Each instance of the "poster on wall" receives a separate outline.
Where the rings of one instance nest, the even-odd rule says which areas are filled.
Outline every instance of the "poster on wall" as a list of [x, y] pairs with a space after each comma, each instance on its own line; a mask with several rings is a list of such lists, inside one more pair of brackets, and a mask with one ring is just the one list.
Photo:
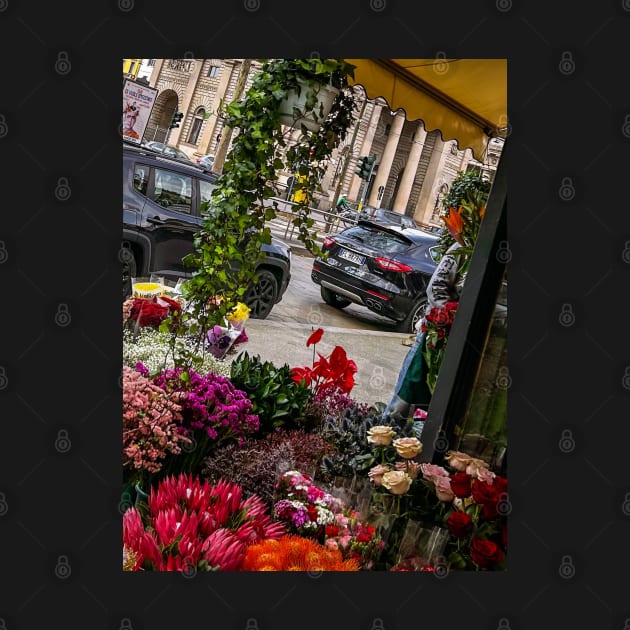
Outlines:
[[140, 144], [149, 120], [158, 90], [135, 82], [131, 80], [126, 80], [123, 86], [123, 98], [122, 131], [123, 138], [136, 144]]

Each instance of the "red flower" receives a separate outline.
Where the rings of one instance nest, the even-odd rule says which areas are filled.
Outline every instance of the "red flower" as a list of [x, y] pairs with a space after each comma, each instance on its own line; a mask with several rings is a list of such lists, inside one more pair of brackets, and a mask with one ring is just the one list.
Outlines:
[[504, 556], [503, 552], [497, 544], [492, 541], [481, 539], [473, 535], [470, 550], [471, 558], [474, 563], [481, 568], [488, 568], [496, 564], [502, 560]]
[[291, 368], [290, 375], [292, 380], [299, 383], [304, 380], [306, 385], [309, 386], [311, 382], [312, 378], [312, 370], [307, 367], [302, 368], [298, 367], [293, 367], [295, 368]]
[[465, 498], [471, 495], [471, 489], [472, 477], [464, 472], [458, 472], [451, 475], [451, 489], [455, 495], [460, 498]]
[[325, 535], [327, 536], [334, 537], [338, 535], [339, 535], [340, 528], [338, 526], [334, 525], [326, 525], [325, 530]]
[[454, 511], [449, 516], [446, 523], [451, 535], [457, 538], [460, 538], [465, 536], [472, 530], [473, 524], [471, 517], [465, 512]]
[[472, 487], [472, 496], [474, 501], [478, 504], [482, 505], [496, 503], [499, 495], [495, 486], [479, 480], [474, 480]]
[[306, 346], [309, 347], [310, 345], [317, 344], [321, 339], [324, 333], [324, 331], [322, 328], [318, 328], [310, 335], [306, 343]]

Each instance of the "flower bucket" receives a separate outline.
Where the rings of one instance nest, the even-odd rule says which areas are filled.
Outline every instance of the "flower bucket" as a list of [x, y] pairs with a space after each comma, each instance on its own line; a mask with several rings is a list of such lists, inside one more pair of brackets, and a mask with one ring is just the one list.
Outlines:
[[[279, 110], [280, 114], [279, 120], [283, 125], [299, 127], [303, 124], [309, 131], [316, 132], [330, 112], [335, 99], [339, 93], [339, 89], [327, 84], [320, 84], [312, 86], [308, 86], [305, 82], [300, 81], [300, 85], [301, 89], [299, 95], [296, 90], [289, 91], [286, 97], [281, 101]], [[318, 100], [313, 110], [306, 113], [304, 110], [308, 94], [315, 91]], [[294, 107], [304, 115], [296, 118]]]

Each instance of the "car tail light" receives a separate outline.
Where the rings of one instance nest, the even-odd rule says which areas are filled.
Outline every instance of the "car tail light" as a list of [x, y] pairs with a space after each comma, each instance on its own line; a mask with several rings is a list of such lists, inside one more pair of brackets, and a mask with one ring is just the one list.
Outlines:
[[378, 266], [385, 270], [389, 271], [398, 272], [407, 272], [412, 271], [412, 267], [403, 263], [390, 259], [382, 257], [376, 257], [375, 260]]
[[377, 292], [373, 290], [367, 290], [367, 294], [368, 293], [383, 300], [388, 300], [391, 298], [390, 297], [383, 294]]
[[335, 242], [335, 240], [331, 237], [326, 237], [323, 241], [322, 245], [324, 249], [325, 248], [328, 248], [332, 246]]

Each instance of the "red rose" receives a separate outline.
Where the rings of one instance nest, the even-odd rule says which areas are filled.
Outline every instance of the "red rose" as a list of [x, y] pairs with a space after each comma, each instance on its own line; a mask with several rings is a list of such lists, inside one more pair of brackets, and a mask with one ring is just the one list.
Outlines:
[[371, 538], [372, 537], [368, 534], [364, 532], [360, 533], [356, 536], [356, 541], [358, 542], [365, 543], [370, 542]]
[[483, 504], [481, 512], [482, 517], [486, 520], [492, 520], [500, 516], [497, 510], [497, 506], [498, 502], [488, 502]]
[[316, 508], [312, 506], [307, 507], [307, 512], [311, 521], [316, 521], [318, 516], [318, 513]]
[[464, 472], [458, 472], [451, 475], [451, 489], [455, 495], [460, 498], [465, 498], [471, 495], [471, 489], [472, 477]]
[[499, 495], [495, 486], [486, 482], [478, 480], [474, 480], [472, 487], [472, 495], [473, 499], [477, 504], [484, 505], [488, 503], [497, 503]]
[[472, 520], [468, 513], [456, 511], [450, 514], [447, 520], [447, 526], [450, 532], [454, 537], [459, 538], [466, 536], [471, 530], [473, 526]]
[[503, 552], [497, 544], [492, 541], [478, 538], [473, 536], [471, 541], [470, 552], [471, 558], [474, 563], [481, 568], [488, 568], [496, 564], [502, 560], [504, 556]]
[[339, 533], [339, 527], [334, 525], [326, 525], [325, 530], [326, 537], [327, 536], [337, 536]]

